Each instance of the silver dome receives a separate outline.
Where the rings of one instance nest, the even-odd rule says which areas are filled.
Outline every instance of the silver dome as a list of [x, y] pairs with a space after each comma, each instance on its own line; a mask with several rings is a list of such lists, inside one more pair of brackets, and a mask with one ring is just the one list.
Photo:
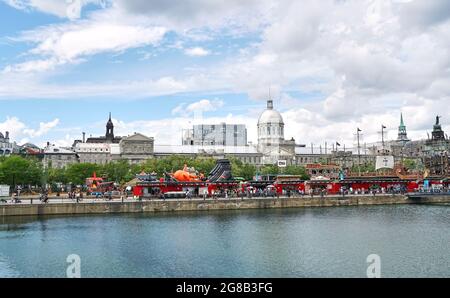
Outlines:
[[281, 115], [278, 111], [273, 109], [273, 103], [271, 99], [267, 103], [267, 108], [260, 116], [258, 121], [258, 125], [262, 124], [271, 123], [275, 123], [284, 124], [283, 119]]

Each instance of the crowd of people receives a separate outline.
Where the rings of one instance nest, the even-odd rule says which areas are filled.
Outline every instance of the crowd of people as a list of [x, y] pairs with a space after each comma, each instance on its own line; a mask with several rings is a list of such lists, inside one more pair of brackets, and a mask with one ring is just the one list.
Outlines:
[[[144, 199], [167, 199], [175, 197], [189, 199], [214, 199], [212, 200], [239, 198], [243, 200], [246, 198], [268, 198], [293, 197], [302, 198], [306, 196], [311, 198], [318, 197], [323, 198], [329, 195], [327, 189], [322, 187], [316, 188], [309, 188], [307, 191], [299, 189], [284, 189], [279, 193], [275, 187], [258, 188], [254, 187], [246, 187], [248, 188], [230, 189], [217, 189], [210, 192], [206, 189], [200, 190], [185, 189], [184, 191], [178, 192], [178, 196], [170, 196], [159, 191], [145, 196], [134, 196], [128, 191], [115, 191], [114, 196], [112, 191], [106, 192], [92, 196], [85, 195], [81, 189], [75, 189], [67, 192], [68, 199], [77, 203], [82, 202], [84, 198], [88, 198], [101, 201], [111, 201], [115, 198], [119, 198], [123, 202], [128, 198], [140, 201]], [[341, 187], [338, 194], [343, 197], [351, 195], [357, 195], [398, 194], [404, 194], [408, 191], [405, 186], [398, 185], [394, 185], [389, 187], [380, 187], [371, 189], [346, 187]], [[418, 189], [417, 192], [440, 193], [450, 193], [450, 190], [447, 186], [442, 188], [438, 188]], [[49, 194], [48, 190], [42, 190], [38, 198], [41, 203], [49, 203]], [[20, 194], [20, 190], [12, 192], [10, 203], [22, 203]], [[67, 197], [58, 192], [56, 196], [64, 200]], [[5, 203], [9, 202], [3, 197], [0, 202]], [[33, 203], [33, 198], [27, 199]]]

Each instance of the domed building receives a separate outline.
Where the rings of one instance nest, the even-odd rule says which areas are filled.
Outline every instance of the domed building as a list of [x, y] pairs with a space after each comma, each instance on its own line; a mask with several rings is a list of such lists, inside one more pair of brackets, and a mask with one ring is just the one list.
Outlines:
[[295, 154], [295, 139], [287, 140], [284, 139], [284, 122], [280, 113], [273, 108], [273, 101], [268, 99], [266, 110], [260, 115], [257, 126], [258, 132], [258, 151], [263, 154], [263, 164], [275, 164], [279, 161], [286, 161], [286, 164], [291, 164]]
[[12, 143], [10, 142], [9, 133], [7, 130], [4, 134], [0, 132], [0, 156], [7, 156], [14, 153], [18, 153], [19, 152], [19, 148], [15, 142]]

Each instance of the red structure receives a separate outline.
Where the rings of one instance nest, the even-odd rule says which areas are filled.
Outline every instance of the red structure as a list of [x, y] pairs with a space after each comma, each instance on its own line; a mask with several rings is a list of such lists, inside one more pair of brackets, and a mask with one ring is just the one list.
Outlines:
[[[295, 175], [279, 175], [269, 179], [241, 182], [235, 180], [230, 176], [231, 170], [228, 160], [220, 160], [210, 174], [207, 179], [201, 179], [197, 176], [193, 177], [186, 167], [183, 171], [177, 171], [177, 175], [168, 175], [158, 181], [139, 181], [133, 189], [133, 194], [138, 197], [153, 196], [164, 194], [178, 193], [182, 197], [187, 191], [193, 196], [197, 195], [202, 196], [206, 194], [211, 196], [230, 191], [240, 194], [250, 192], [257, 195], [276, 192], [277, 195], [293, 193], [312, 194], [335, 194], [349, 193], [366, 194], [376, 192], [390, 193], [394, 192], [398, 193], [415, 192], [423, 188], [438, 188], [449, 187], [449, 178], [435, 177], [428, 177], [424, 178], [417, 175], [403, 175], [399, 172], [384, 176], [350, 176], [341, 180], [331, 177], [318, 176], [306, 181]], [[327, 170], [335, 170], [333, 166]], [[313, 169], [324, 169], [323, 167]]]

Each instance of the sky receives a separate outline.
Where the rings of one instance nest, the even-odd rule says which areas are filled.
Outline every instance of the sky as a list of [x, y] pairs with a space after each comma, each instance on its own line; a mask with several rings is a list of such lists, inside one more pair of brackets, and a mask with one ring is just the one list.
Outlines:
[[450, 0], [276, 0], [272, 1], [238, 0], [0, 0], [0, 132], [10, 131], [10, 138], [20, 144], [30, 142], [42, 147], [47, 141], [66, 147], [85, 132], [87, 136], [104, 135], [107, 118], [111, 111], [116, 135], [127, 135], [137, 132], [154, 137], [157, 145], [181, 145], [181, 131], [197, 123], [214, 123], [247, 124], [249, 142], [257, 143], [256, 121], [270, 97], [284, 118], [286, 139], [294, 138], [298, 144], [320, 144], [337, 142], [352, 147], [357, 126], [362, 130], [364, 142], [379, 141], [381, 125], [387, 126], [389, 139], [395, 139], [401, 112], [411, 139], [426, 139], [438, 114], [445, 131], [450, 132]]

